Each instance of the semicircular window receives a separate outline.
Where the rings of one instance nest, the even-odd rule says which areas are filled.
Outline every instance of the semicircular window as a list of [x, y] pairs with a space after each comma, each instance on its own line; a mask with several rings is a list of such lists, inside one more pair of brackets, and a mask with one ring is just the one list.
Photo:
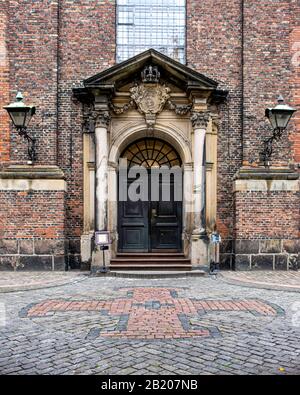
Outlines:
[[137, 166], [143, 166], [147, 168], [158, 168], [162, 166], [172, 167], [177, 166], [181, 166], [181, 160], [178, 154], [174, 148], [169, 144], [161, 140], [154, 138], [145, 138], [131, 144], [129, 147], [127, 147], [121, 156], [122, 158], [126, 158], [128, 162], [128, 167]]

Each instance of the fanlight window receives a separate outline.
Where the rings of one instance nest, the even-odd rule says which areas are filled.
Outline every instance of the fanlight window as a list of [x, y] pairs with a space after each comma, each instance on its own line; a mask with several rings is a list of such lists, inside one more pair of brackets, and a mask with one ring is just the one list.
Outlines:
[[181, 162], [180, 158], [178, 154], [173, 147], [167, 143], [161, 140], [152, 138], [146, 138], [138, 141], [132, 144], [125, 150], [121, 156], [122, 158], [126, 158], [128, 162], [128, 167], [137, 166], [143, 166], [147, 168], [158, 168], [162, 166], [172, 167], [177, 166], [181, 166]]

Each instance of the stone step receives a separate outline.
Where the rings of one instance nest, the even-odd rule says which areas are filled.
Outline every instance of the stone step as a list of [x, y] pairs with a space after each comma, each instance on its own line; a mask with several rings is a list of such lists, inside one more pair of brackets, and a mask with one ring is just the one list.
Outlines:
[[110, 269], [111, 271], [126, 270], [126, 271], [130, 270], [148, 271], [152, 270], [157, 271], [173, 271], [171, 270], [180, 271], [188, 271], [192, 270], [192, 266], [189, 264], [175, 264], [173, 263], [168, 265], [162, 264], [153, 264], [148, 262], [144, 262], [143, 265], [139, 265], [130, 263], [125, 264], [125, 263], [121, 264], [115, 263], [110, 265]]
[[157, 270], [174, 271], [174, 270], [181, 271], [183, 270], [188, 271], [192, 270], [191, 260], [185, 257], [184, 253], [166, 252], [160, 252], [144, 253], [118, 253], [116, 258], [111, 259], [110, 264], [110, 269], [118, 271], [119, 270], [136, 270], [140, 271], [145, 270]]
[[118, 252], [116, 257], [119, 258], [126, 258], [130, 257], [131, 258], [140, 258], [138, 257], [145, 258], [153, 258], [160, 257], [164, 258], [168, 257], [177, 258], [185, 258], [185, 255], [181, 252], [134, 252]]
[[148, 270], [131, 270], [113, 270], [105, 274], [98, 273], [97, 276], [119, 277], [126, 278], [146, 278], [151, 279], [170, 278], [174, 278], [197, 277], [202, 277], [207, 275], [206, 271], [196, 270], [154, 270], [156, 269]]
[[124, 263], [127, 264], [127, 263], [140, 264], [142, 265], [146, 263], [158, 264], [162, 263], [167, 264], [174, 264], [172, 263], [181, 264], [190, 264], [190, 259], [184, 258], [163, 258], [159, 257], [153, 258], [146, 257], [144, 258], [119, 258], [111, 259], [110, 263], [113, 264], [117, 263], [120, 264]]

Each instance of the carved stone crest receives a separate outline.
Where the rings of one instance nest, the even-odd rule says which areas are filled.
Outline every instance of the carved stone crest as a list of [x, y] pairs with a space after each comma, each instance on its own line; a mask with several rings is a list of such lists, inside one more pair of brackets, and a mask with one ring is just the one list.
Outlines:
[[149, 129], [153, 129], [156, 120], [156, 116], [162, 111], [166, 103], [170, 97], [170, 90], [167, 86], [156, 83], [157, 84], [148, 84], [143, 83], [134, 86], [130, 90], [131, 98], [135, 102], [140, 113], [142, 113], [145, 117], [146, 123]]

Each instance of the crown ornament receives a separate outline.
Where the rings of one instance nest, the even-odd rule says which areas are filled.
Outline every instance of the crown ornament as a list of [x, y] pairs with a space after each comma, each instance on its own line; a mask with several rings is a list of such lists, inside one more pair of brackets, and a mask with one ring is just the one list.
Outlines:
[[147, 65], [143, 70], [141, 74], [142, 80], [145, 83], [158, 83], [160, 79], [160, 73], [157, 66]]

